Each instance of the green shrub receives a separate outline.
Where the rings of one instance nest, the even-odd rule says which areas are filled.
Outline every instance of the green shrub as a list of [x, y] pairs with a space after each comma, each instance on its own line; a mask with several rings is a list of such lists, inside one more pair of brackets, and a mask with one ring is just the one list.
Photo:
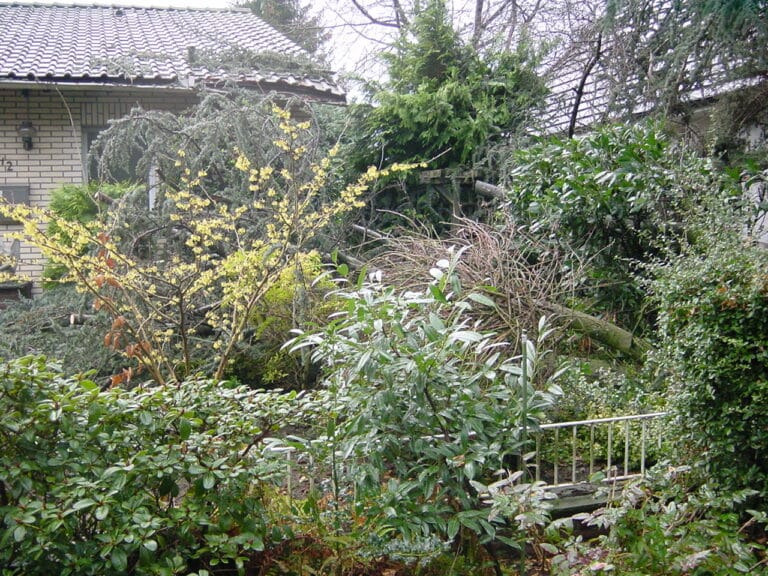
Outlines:
[[292, 330], [312, 325], [321, 325], [338, 305], [334, 300], [326, 297], [337, 285], [326, 276], [319, 252], [312, 251], [298, 257], [294, 263], [281, 271], [274, 284], [265, 293], [262, 302], [255, 306], [249, 319], [249, 345], [241, 345], [241, 352], [233, 358], [226, 375], [250, 386], [287, 389], [305, 389], [315, 384], [314, 380], [316, 373], [307, 355], [293, 355], [281, 347], [290, 338]]
[[395, 51], [381, 54], [388, 67], [389, 82], [372, 96], [377, 106], [366, 107], [360, 131], [351, 154], [353, 161], [361, 168], [371, 164], [436, 160], [434, 167], [471, 165], [492, 142], [504, 141], [510, 134], [521, 131], [546, 92], [543, 81], [536, 75], [533, 54], [524, 47], [513, 50], [498, 50], [493, 47], [480, 51], [464, 41], [451, 24], [449, 8], [444, 2], [432, 0], [423, 4], [410, 23], [402, 28]]
[[759, 491], [764, 499], [768, 496], [768, 401], [768, 251], [749, 244], [735, 234], [717, 234], [715, 240], [697, 249], [691, 249], [659, 270], [654, 289], [660, 311], [660, 330], [662, 345], [659, 366], [668, 373], [670, 384], [670, 401], [681, 428], [681, 447], [693, 461], [699, 459], [705, 464], [706, 475], [728, 489], [751, 488]]
[[[56, 189], [51, 193], [50, 210], [59, 219], [78, 222], [85, 224], [95, 221], [112, 200], [137, 191], [138, 187], [134, 185], [124, 184], [113, 185], [104, 183], [98, 186], [92, 185], [65, 185]], [[43, 273], [44, 282], [46, 287], [54, 287], [62, 280], [66, 281], [67, 269], [62, 263], [46, 262]], [[58, 237], [58, 241], [70, 246], [72, 240], [62, 229], [58, 222], [55, 218], [48, 223], [48, 232]]]
[[722, 494], [707, 484], [691, 491], [682, 469], [669, 469], [673, 471], [667, 478], [657, 478], [654, 486], [645, 481], [625, 487], [620, 500], [592, 513], [575, 516], [587, 525], [599, 527], [606, 532], [589, 548], [578, 550], [578, 545], [553, 559], [553, 573], [558, 575], [591, 573], [633, 576], [664, 575], [724, 576], [765, 573], [765, 547], [749, 528], [763, 528], [767, 518], [764, 512], [749, 511], [750, 519], [744, 520], [737, 511], [750, 495], [750, 491]]
[[696, 209], [702, 197], [722, 189], [724, 194], [741, 194], [734, 181], [720, 180], [712, 164], [677, 144], [656, 126], [607, 126], [575, 139], [548, 139], [521, 151], [513, 157], [514, 167], [509, 176], [510, 210], [519, 222], [527, 225], [554, 249], [570, 255], [574, 263], [585, 265], [588, 273], [577, 293], [596, 310], [604, 313], [620, 325], [636, 331], [651, 328], [643, 305], [645, 292], [635, 275], [643, 270], [637, 264], [664, 255], [666, 248], [684, 234], [689, 212]]
[[95, 383], [83, 378], [68, 378], [41, 357], [27, 357], [0, 365], [0, 446], [0, 562], [6, 575], [63, 574], [174, 574], [207, 569], [218, 564], [241, 567], [248, 552], [262, 550], [270, 539], [281, 540], [284, 530], [271, 521], [267, 510], [270, 487], [285, 465], [262, 451], [261, 441], [287, 420], [294, 396], [258, 392], [205, 380], [183, 382], [175, 386], [142, 387], [127, 391], [117, 388], [101, 391]]
[[[518, 464], [528, 447], [520, 429], [524, 422], [533, 429], [557, 392], [556, 387], [533, 387], [530, 380], [521, 380], [522, 363], [532, 378], [538, 357], [530, 340], [527, 346], [527, 362], [503, 357], [507, 349], [494, 342], [493, 334], [478, 331], [471, 320], [471, 307], [493, 305], [486, 296], [462, 293], [455, 270], [457, 256], [440, 261], [430, 272], [434, 281], [422, 291], [399, 292], [374, 279], [355, 290], [341, 291], [338, 297], [346, 299], [346, 309], [321, 333], [303, 335], [292, 345], [315, 347], [314, 357], [325, 364], [326, 386], [326, 456], [333, 471], [337, 498], [355, 503], [357, 517], [378, 534], [397, 535], [406, 542], [434, 535], [444, 541], [487, 543], [497, 535], [495, 522], [489, 520], [481, 495], [495, 479], [498, 471]], [[336, 462], [337, 454], [344, 454], [344, 462]]]
[[563, 391], [552, 414], [552, 420], [556, 422], [592, 419], [659, 411], [664, 409], [666, 398], [663, 389], [656, 383], [650, 382], [642, 373], [622, 371], [616, 368], [606, 366], [595, 368], [588, 363], [579, 364], [574, 362], [566, 364], [559, 372], [558, 383]]
[[[5, 302], [6, 309], [0, 311], [0, 359], [12, 359], [31, 354], [42, 355], [57, 359], [65, 373], [72, 374], [90, 372], [92, 378], [104, 384], [108, 377], [121, 371], [126, 365], [126, 359], [113, 349], [104, 346], [103, 340], [110, 328], [112, 322], [106, 314], [94, 311], [89, 297], [77, 292], [73, 286], [60, 285], [31, 300]], [[82, 316], [84, 324], [70, 325], [70, 315]]]

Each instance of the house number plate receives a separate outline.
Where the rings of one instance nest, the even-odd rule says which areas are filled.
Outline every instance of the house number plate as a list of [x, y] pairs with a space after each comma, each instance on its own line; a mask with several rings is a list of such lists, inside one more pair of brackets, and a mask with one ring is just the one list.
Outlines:
[[3, 154], [0, 158], [0, 172], [13, 172], [14, 164], [13, 160], [7, 160]]

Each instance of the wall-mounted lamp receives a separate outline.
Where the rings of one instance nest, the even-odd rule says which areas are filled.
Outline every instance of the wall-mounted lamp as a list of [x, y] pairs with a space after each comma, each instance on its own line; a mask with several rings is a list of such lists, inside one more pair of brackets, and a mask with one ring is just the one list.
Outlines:
[[24, 150], [31, 150], [33, 147], [33, 138], [37, 131], [31, 121], [27, 120], [22, 121], [17, 130], [18, 133], [21, 138]]

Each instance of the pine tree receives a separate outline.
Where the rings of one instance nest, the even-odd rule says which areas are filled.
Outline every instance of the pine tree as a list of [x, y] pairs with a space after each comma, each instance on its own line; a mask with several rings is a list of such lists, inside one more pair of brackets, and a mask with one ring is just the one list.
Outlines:
[[251, 0], [243, 4], [266, 22], [282, 33], [312, 55], [320, 57], [320, 51], [324, 44], [329, 38], [329, 33], [323, 28], [318, 16], [310, 14], [310, 7], [302, 5], [301, 0]]

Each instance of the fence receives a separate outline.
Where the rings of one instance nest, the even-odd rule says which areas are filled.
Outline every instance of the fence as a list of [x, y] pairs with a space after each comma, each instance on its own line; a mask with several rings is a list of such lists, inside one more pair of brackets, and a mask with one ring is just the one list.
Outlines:
[[[598, 472], [611, 481], [619, 481], [644, 476], [653, 459], [652, 448], [660, 448], [663, 437], [661, 424], [666, 412], [653, 413], [544, 424], [529, 430], [529, 436], [535, 443], [535, 450], [532, 458], [535, 480], [545, 482], [550, 488], [565, 487], [587, 482]], [[313, 473], [314, 463], [310, 457], [290, 447], [276, 443], [266, 449], [275, 454], [282, 454], [287, 465], [286, 490], [291, 495], [299, 482], [306, 483], [305, 490], [312, 490], [315, 483]], [[301, 479], [295, 477], [294, 473], [300, 468], [305, 468], [308, 474]], [[302, 467], [299, 459], [306, 459]], [[441, 437], [431, 437], [437, 441]], [[345, 464], [342, 457], [341, 468]]]
[[652, 442], [661, 448], [662, 432], [659, 425], [666, 412], [653, 413], [545, 424], [530, 433], [535, 439], [534, 467], [536, 481], [544, 481], [551, 487], [571, 485], [587, 481], [598, 472], [613, 480], [623, 480], [645, 476]]

